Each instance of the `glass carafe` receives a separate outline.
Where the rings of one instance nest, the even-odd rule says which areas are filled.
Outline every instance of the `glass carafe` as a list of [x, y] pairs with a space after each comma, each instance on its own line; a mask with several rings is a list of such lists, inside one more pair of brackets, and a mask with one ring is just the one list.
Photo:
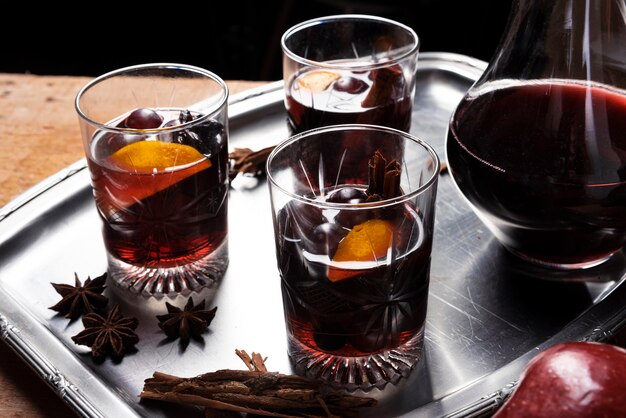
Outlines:
[[452, 177], [477, 214], [506, 248], [516, 255], [535, 263], [561, 269], [583, 268], [600, 264], [622, 249], [626, 241], [626, 2], [622, 0], [517, 0], [513, 5], [507, 28], [496, 53], [485, 72], [463, 98], [451, 119], [447, 141], [447, 158]]

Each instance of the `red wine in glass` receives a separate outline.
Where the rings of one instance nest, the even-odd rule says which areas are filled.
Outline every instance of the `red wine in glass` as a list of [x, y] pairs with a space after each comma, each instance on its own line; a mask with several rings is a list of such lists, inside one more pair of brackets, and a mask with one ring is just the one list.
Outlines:
[[143, 129], [171, 128], [181, 124], [181, 129], [160, 133], [131, 136], [131, 143], [123, 133], [97, 131], [91, 144], [93, 158], [88, 161], [91, 173], [95, 200], [103, 223], [103, 237], [109, 254], [127, 265], [138, 266], [146, 269], [183, 266], [209, 256], [225, 243], [227, 235], [227, 151], [224, 126], [214, 121], [209, 120], [184, 128], [185, 124], [201, 116], [181, 109], [138, 109], [111, 123], [124, 128]]
[[[431, 241], [424, 232], [422, 222], [416, 210], [408, 204], [390, 208], [357, 211], [351, 210], [340, 211], [325, 210], [293, 201], [280, 210], [277, 218], [279, 239], [277, 246], [287, 329], [290, 343], [300, 345], [302, 349], [342, 357], [361, 357], [396, 348], [410, 341], [424, 330], [428, 292]], [[365, 186], [343, 185], [325, 195], [325, 200], [336, 203], [354, 203], [365, 199]], [[377, 258], [354, 260], [352, 251], [362, 238], [368, 242], [359, 242], [377, 254]], [[390, 239], [379, 242], [376, 238], [381, 226], [388, 229]], [[349, 235], [360, 228], [363, 234], [352, 241]]]
[[290, 130], [294, 134], [323, 126], [354, 123], [386, 126], [408, 132], [411, 126], [412, 96], [399, 66], [364, 71], [332, 70], [308, 70], [296, 75], [289, 84], [286, 97], [286, 105]]

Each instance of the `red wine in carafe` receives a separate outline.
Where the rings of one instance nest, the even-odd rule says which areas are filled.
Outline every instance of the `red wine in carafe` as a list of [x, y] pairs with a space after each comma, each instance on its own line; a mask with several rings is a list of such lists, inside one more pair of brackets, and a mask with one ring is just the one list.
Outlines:
[[573, 266], [602, 261], [622, 247], [626, 240], [626, 92], [604, 85], [563, 80], [519, 81], [500, 80], [484, 84], [466, 96], [451, 119], [447, 143], [447, 155], [451, 173], [459, 188], [500, 241], [511, 251], [523, 257], [548, 265]]

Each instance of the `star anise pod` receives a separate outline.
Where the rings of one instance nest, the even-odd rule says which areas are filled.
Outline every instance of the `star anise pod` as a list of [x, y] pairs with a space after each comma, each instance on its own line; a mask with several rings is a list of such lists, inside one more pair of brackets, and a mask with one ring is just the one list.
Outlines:
[[107, 273], [93, 279], [88, 277], [83, 286], [75, 272], [75, 285], [73, 286], [66, 284], [51, 283], [54, 288], [62, 297], [61, 301], [49, 308], [65, 315], [66, 318], [75, 319], [85, 313], [93, 313], [96, 308], [100, 309], [105, 307], [109, 299], [101, 294], [105, 288]]
[[205, 310], [205, 299], [195, 306], [192, 298], [190, 296], [183, 310], [166, 302], [168, 314], [156, 316], [159, 321], [159, 326], [169, 338], [179, 338], [183, 341], [188, 341], [191, 336], [198, 338], [208, 327], [215, 316], [217, 307], [210, 310]]
[[140, 340], [134, 331], [138, 325], [137, 318], [121, 316], [118, 304], [109, 313], [106, 318], [95, 313], [90, 313], [84, 316], [82, 320], [86, 329], [71, 338], [76, 344], [90, 346], [92, 351], [92, 357], [95, 359], [101, 359], [107, 354], [111, 354], [113, 358], [121, 358], [127, 350], [136, 344]]

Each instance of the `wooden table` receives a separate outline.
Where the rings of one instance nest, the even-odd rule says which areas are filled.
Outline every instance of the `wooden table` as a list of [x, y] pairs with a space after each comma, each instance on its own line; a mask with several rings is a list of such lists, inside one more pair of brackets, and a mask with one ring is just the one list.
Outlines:
[[[74, 108], [74, 99], [78, 90], [91, 78], [83, 77], [70, 77], [0, 74], [0, 208], [27, 189], [72, 163], [84, 157], [77, 118]], [[76, 415], [0, 338], [0, 417], [70, 417]], [[243, 81], [228, 81], [230, 92], [232, 94], [266, 83]]]

